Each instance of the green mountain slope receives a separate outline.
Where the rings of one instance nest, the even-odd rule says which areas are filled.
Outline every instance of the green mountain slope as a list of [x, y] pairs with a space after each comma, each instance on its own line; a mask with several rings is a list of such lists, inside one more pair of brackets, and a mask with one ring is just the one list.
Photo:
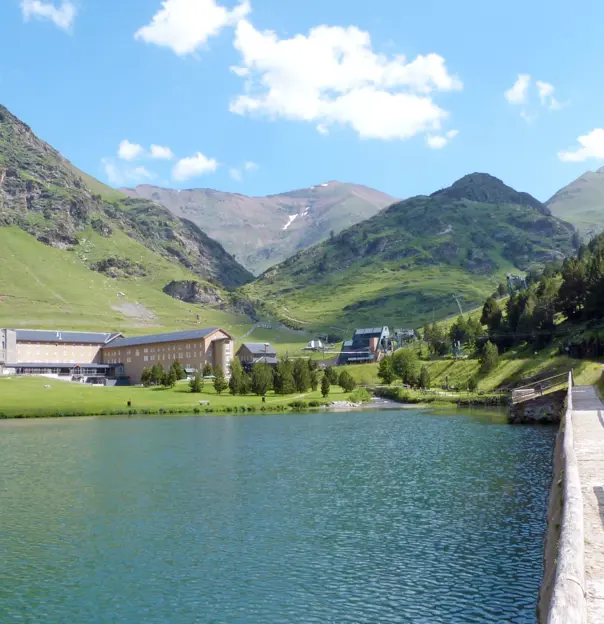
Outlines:
[[413, 326], [454, 313], [458, 308], [454, 294], [466, 308], [480, 304], [509, 271], [517, 272], [569, 253], [572, 249], [573, 226], [553, 217], [546, 207], [528, 194], [517, 192], [488, 174], [472, 174], [463, 178], [450, 187], [428, 196], [419, 196], [394, 204], [377, 215], [348, 229], [326, 242], [304, 251], [266, 272], [257, 281], [242, 289], [252, 298], [285, 321], [305, 327], [320, 328], [337, 327], [348, 330], [355, 326]]
[[74, 248], [79, 244], [79, 234], [89, 227], [107, 236], [111, 236], [113, 230], [119, 230], [166, 258], [175, 260], [201, 277], [228, 288], [234, 288], [251, 280], [252, 276], [228, 254], [220, 244], [210, 238], [191, 222], [174, 217], [169, 211], [153, 202], [125, 197], [82, 174], [55, 150], [34, 135], [30, 128], [15, 117], [5, 107], [0, 107], [0, 226], [16, 225], [44, 243], [61, 249]]
[[[221, 325], [233, 328], [250, 327], [249, 310], [237, 296], [228, 292], [253, 278], [217, 243], [190, 222], [176, 218], [169, 211], [153, 202], [126, 197], [78, 170], [4, 108], [0, 106], [0, 326], [27, 326], [125, 330], [131, 333], [148, 331], [150, 327], [179, 328], [200, 325]], [[172, 282], [198, 282], [196, 304], [183, 302], [164, 293]]]
[[582, 235], [588, 237], [604, 231], [604, 167], [594, 172], [589, 171], [584, 174], [556, 193], [546, 204], [552, 214], [573, 224]]
[[361, 185], [331, 181], [308, 188], [265, 197], [253, 197], [207, 189], [172, 190], [143, 184], [133, 189], [121, 189], [128, 196], [156, 201], [168, 208], [174, 215], [189, 219], [197, 224], [238, 258], [244, 265], [257, 274], [282, 261], [299, 251], [327, 239], [331, 232], [338, 233], [348, 227], [372, 216], [397, 200], [384, 193]]

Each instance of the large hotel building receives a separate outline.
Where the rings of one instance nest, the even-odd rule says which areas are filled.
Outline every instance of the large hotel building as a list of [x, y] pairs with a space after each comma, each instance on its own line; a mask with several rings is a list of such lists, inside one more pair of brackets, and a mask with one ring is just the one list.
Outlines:
[[140, 382], [142, 371], [160, 362], [166, 370], [177, 359], [184, 368], [201, 371], [206, 363], [220, 366], [228, 375], [228, 368], [234, 353], [234, 338], [222, 328], [210, 328], [129, 338], [117, 333], [108, 333], [7, 329], [0, 329], [0, 374], [47, 375], [87, 382], [96, 382], [109, 384], [124, 383], [136, 384]]

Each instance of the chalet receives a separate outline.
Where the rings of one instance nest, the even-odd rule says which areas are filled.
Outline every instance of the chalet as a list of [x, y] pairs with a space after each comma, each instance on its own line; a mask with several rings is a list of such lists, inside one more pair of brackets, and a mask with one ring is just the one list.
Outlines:
[[357, 329], [354, 334], [352, 339], [344, 342], [341, 353], [338, 358], [338, 365], [378, 362], [386, 352], [387, 353], [390, 346], [390, 334], [388, 327], [374, 328]]
[[257, 363], [265, 363], [275, 367], [278, 362], [276, 350], [268, 343], [251, 343], [247, 342], [242, 344], [236, 354], [236, 356], [245, 368], [250, 368]]

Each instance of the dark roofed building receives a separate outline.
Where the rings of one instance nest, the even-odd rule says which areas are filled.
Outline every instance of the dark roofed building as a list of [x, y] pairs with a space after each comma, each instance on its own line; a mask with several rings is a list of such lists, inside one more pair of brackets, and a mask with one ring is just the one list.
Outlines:
[[379, 361], [383, 354], [387, 353], [390, 345], [390, 334], [388, 326], [378, 328], [369, 328], [357, 329], [354, 334], [352, 339], [344, 342], [342, 350], [338, 359], [338, 365], [349, 364], [369, 363]]
[[276, 350], [272, 346], [270, 343], [255, 343], [247, 342], [242, 344], [236, 354], [236, 356], [247, 370], [257, 363], [265, 363], [275, 367], [278, 363]]

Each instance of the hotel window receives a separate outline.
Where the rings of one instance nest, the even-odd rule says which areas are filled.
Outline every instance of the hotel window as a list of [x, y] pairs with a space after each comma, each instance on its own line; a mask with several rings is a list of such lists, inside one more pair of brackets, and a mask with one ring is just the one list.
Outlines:
[[144, 351], [144, 353], [148, 353], [148, 348], [145, 348]]
[[127, 358], [127, 363], [131, 363], [131, 358]]
[[148, 362], [148, 358], [149, 360], [148, 356], [144, 356], [144, 362]]
[[138, 350], [135, 351], [135, 356], [138, 356], [136, 357], [140, 356], [140, 351]]

